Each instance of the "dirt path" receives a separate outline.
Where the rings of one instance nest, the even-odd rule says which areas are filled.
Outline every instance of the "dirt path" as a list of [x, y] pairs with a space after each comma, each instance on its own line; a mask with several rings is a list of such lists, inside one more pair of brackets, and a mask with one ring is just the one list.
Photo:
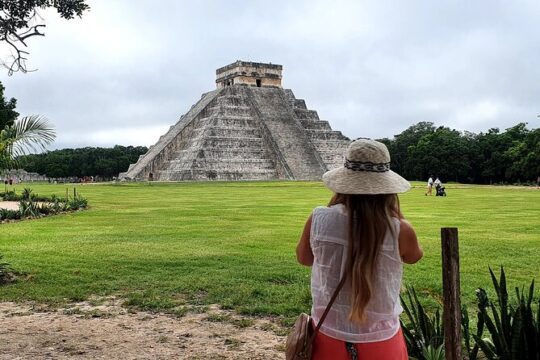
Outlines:
[[2, 208], [10, 210], [18, 210], [19, 208], [19, 202], [15, 201], [0, 201], [0, 208]]
[[28, 304], [0, 303], [0, 359], [180, 359], [284, 359], [283, 351], [284, 337], [276, 335], [284, 330], [267, 319], [258, 319], [242, 317], [211, 306], [205, 313], [197, 314], [189, 313], [181, 317], [143, 312], [130, 312], [119, 304], [118, 300], [110, 299], [105, 303], [96, 307], [86, 302], [74, 304], [67, 308], [55, 310], [49, 310]]

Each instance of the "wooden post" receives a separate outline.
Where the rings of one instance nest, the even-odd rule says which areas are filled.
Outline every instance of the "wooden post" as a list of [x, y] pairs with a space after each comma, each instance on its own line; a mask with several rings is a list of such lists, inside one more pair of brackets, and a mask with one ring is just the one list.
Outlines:
[[460, 286], [459, 256], [458, 239], [458, 228], [441, 228], [442, 258], [443, 299], [444, 303], [443, 317], [445, 337], [445, 348], [446, 360], [461, 360], [461, 319]]

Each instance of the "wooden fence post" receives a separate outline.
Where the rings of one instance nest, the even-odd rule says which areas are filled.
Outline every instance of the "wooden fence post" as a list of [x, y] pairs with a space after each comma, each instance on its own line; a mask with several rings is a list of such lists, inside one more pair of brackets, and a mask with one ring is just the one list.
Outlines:
[[445, 346], [446, 360], [461, 360], [461, 314], [460, 291], [459, 251], [458, 242], [458, 228], [441, 228], [442, 260], [443, 296], [444, 306], [443, 317], [445, 336]]

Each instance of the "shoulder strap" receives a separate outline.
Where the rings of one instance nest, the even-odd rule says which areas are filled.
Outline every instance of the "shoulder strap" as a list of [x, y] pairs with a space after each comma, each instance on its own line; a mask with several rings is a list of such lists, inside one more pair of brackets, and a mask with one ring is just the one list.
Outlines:
[[347, 273], [345, 273], [340, 281], [331, 298], [327, 306], [316, 327], [312, 335], [311, 342], [313, 342], [319, 330], [328, 314], [340, 291], [344, 285], [345, 282], [347, 277]]

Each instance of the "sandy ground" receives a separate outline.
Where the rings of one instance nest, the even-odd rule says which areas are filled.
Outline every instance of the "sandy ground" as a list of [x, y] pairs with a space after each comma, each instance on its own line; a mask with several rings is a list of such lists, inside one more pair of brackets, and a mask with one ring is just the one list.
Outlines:
[[19, 208], [19, 202], [15, 201], [0, 201], [0, 208], [4, 208], [10, 210], [18, 210]]
[[181, 317], [143, 312], [132, 312], [121, 306], [118, 300], [111, 298], [99, 305], [92, 305], [86, 302], [73, 304], [66, 308], [58, 309], [50, 309], [30, 304], [0, 303], [0, 359], [202, 359], [284, 359], [284, 336], [276, 335], [283, 333], [283, 329], [268, 319], [243, 317], [221, 310], [214, 306], [207, 309], [205, 313], [189, 313]]

